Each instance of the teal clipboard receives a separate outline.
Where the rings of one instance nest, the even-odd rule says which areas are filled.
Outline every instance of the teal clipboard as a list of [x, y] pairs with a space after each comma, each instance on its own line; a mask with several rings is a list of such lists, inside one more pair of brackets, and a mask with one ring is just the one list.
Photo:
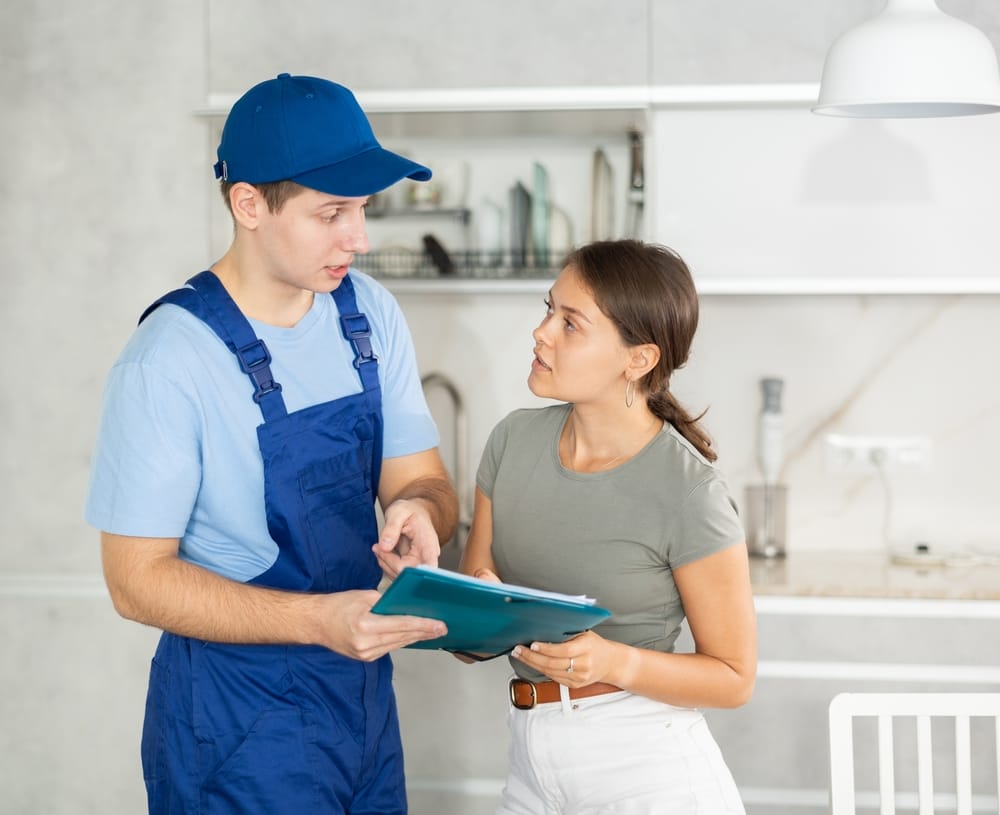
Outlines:
[[561, 642], [609, 618], [612, 612], [584, 600], [534, 590], [514, 585], [484, 581], [444, 570], [417, 566], [404, 569], [385, 591], [372, 609], [374, 613], [390, 615], [404, 614], [442, 620], [449, 628], [444, 637], [417, 642], [407, 647], [421, 649], [441, 649], [483, 654], [503, 654], [516, 645], [534, 642]]

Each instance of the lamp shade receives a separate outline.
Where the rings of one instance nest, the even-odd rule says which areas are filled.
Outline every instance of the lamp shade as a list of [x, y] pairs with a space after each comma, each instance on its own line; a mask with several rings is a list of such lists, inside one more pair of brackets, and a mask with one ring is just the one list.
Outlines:
[[882, 12], [840, 36], [831, 47], [825, 62], [818, 101], [812, 109], [814, 113], [849, 117], [908, 118], [958, 116], [1000, 112], [1000, 71], [995, 50], [986, 35], [975, 27], [941, 11], [933, 0], [889, 0]]

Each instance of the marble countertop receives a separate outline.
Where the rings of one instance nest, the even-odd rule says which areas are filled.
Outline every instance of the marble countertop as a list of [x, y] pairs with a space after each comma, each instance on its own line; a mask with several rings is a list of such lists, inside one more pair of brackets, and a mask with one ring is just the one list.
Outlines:
[[781, 558], [751, 557], [750, 570], [755, 595], [762, 596], [888, 598], [1000, 601], [1000, 556], [956, 556], [949, 558], [908, 559], [904, 562], [899, 562], [880, 552], [840, 551], [793, 551]]

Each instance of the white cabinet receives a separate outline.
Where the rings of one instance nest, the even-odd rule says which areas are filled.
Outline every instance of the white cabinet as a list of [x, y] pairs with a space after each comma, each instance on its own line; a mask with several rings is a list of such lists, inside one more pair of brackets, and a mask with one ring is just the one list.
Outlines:
[[650, 129], [655, 139], [655, 163], [649, 182], [657, 206], [652, 223], [658, 234], [670, 235], [698, 278], [723, 289], [824, 293], [987, 293], [1000, 291], [994, 226], [1000, 217], [1000, 168], [995, 159], [1000, 117], [979, 116], [938, 119], [860, 120], [812, 115], [807, 104], [746, 106], [721, 103], [707, 110], [662, 106], [651, 116]]

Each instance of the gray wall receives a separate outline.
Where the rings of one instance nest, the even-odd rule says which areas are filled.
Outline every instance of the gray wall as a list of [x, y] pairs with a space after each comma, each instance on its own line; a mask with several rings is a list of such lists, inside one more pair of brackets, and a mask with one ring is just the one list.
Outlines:
[[[306, 2], [287, 4], [225, 0], [185, 0], [156, 4], [103, 0], [9, 0], [0, 6], [0, 162], [0, 250], [6, 286], [0, 304], [4, 365], [1, 538], [6, 556], [0, 575], [0, 767], [1, 813], [134, 813], [143, 809], [137, 753], [146, 668], [155, 633], [116, 619], [100, 583], [97, 536], [80, 518], [103, 379], [142, 309], [153, 298], [211, 262], [210, 213], [219, 211], [209, 172], [214, 148], [206, 122], [193, 115], [210, 93], [235, 93], [281, 70], [326, 75], [358, 88], [520, 85], [817, 81], [827, 44], [844, 28], [880, 7], [880, 0], [754, 0], [590, 0], [478, 2]], [[955, 405], [978, 422], [976, 456], [995, 466], [1000, 450], [994, 427], [999, 398], [985, 359], [966, 362], [966, 348], [998, 348], [994, 297], [941, 297], [902, 303], [882, 298], [720, 298], [708, 301], [700, 359], [712, 362], [712, 373], [693, 374], [685, 386], [693, 402], [718, 404], [711, 424], [736, 471], [747, 467], [758, 362], [741, 343], [764, 323], [807, 334], [793, 349], [774, 341], [758, 352], [806, 375], [821, 352], [838, 388], [864, 385], [885, 371], [885, 355], [914, 335], [919, 342], [876, 391], [904, 412], [901, 420], [875, 397], [867, 406], [867, 420], [921, 427], [954, 420]], [[455, 775], [496, 777], [497, 751], [481, 754], [484, 735], [502, 745], [502, 696], [482, 703], [458, 671], [420, 668], [426, 655], [399, 661], [402, 678], [441, 675], [440, 685], [407, 686], [412, 766], [429, 771], [449, 760], [420, 745], [468, 744]], [[524, 404], [522, 361], [497, 360], [497, 400], [482, 390], [472, 453], [476, 457], [486, 428], [508, 407]], [[409, 301], [424, 368], [457, 364], [436, 325], [442, 303]], [[1000, 9], [986, 0], [942, 0], [941, 6], [982, 26], [998, 42]], [[442, 726], [418, 714], [424, 693], [453, 693], [469, 716]], [[520, 314], [521, 300], [501, 301], [496, 323], [478, 323], [488, 342], [501, 347], [511, 327], [505, 308]], [[822, 415], [843, 395], [824, 391], [825, 404], [803, 393], [802, 426]], [[876, 352], [844, 342], [843, 323], [870, 328]], [[919, 364], [951, 367], [948, 399]], [[903, 399], [897, 391], [917, 381], [929, 399]], [[957, 490], [939, 512], [964, 508]], [[435, 812], [432, 789], [423, 793], [424, 811]], [[953, 421], [957, 450], [965, 437]], [[857, 519], [857, 528], [873, 523], [869, 514]], [[968, 460], [956, 451], [956, 470]], [[740, 404], [729, 398], [735, 381]], [[519, 317], [528, 331], [535, 318]]]

